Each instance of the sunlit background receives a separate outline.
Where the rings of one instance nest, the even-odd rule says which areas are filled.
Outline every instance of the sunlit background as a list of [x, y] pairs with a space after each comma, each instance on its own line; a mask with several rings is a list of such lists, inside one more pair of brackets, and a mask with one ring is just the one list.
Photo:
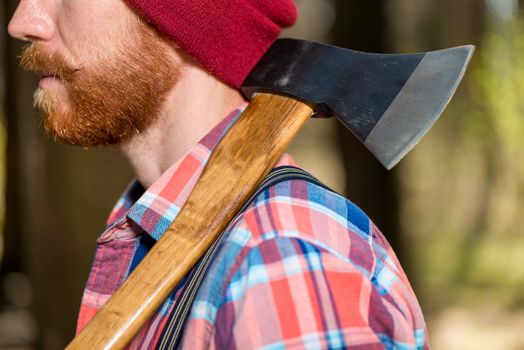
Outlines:
[[[477, 44], [477, 52], [463, 84], [442, 118], [415, 150], [393, 172], [386, 172], [351, 135], [334, 121], [313, 120], [290, 149], [297, 161], [339, 192], [344, 192], [376, 221], [395, 248], [419, 298], [427, 321], [433, 349], [524, 349], [524, 232], [521, 221], [524, 210], [524, 16], [518, 0], [296, 0], [300, 13], [300, 23], [283, 35], [310, 39], [366, 51], [385, 52], [424, 51], [465, 44]], [[21, 44], [8, 39], [4, 29], [0, 39], [0, 112], [2, 123], [0, 130], [0, 195], [0, 221], [2, 225], [0, 285], [0, 349], [60, 349], [72, 338], [81, 295], [94, 251], [96, 237], [104, 227], [105, 216], [132, 177], [129, 167], [115, 151], [97, 149], [88, 151], [56, 144], [44, 137], [31, 107], [31, 95], [37, 81], [16, 67]], [[0, 23], [4, 28], [18, 1], [8, 0], [0, 3]]]

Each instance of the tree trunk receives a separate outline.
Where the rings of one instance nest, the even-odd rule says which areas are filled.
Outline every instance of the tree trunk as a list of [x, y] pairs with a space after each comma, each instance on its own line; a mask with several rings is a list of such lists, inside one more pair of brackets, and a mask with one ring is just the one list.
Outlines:
[[[344, 150], [343, 156], [347, 177], [346, 182], [347, 196], [364, 210], [379, 227], [395, 250], [398, 257], [405, 264], [401, 236], [399, 232], [399, 207], [396, 184], [396, 170], [388, 172], [364, 147], [347, 129], [338, 128], [338, 141], [340, 149]], [[340, 0], [336, 1], [337, 9], [337, 19], [334, 32], [334, 41], [335, 45], [368, 52], [388, 52], [385, 42], [385, 29], [384, 0], [376, 0], [362, 1], [356, 0]]]

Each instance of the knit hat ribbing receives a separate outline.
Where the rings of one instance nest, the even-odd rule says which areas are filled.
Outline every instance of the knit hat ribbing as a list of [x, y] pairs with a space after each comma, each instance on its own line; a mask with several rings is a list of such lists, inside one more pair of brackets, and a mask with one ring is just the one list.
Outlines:
[[126, 0], [133, 8], [160, 32], [166, 35], [170, 38], [213, 74], [231, 86], [237, 88], [241, 85], [249, 73], [278, 36], [281, 28], [293, 25], [296, 20], [297, 14], [293, 0]]

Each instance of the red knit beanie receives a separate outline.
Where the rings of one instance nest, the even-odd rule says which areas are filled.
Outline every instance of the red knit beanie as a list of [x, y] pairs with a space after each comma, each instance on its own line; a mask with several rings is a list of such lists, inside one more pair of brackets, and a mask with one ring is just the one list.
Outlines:
[[241, 85], [249, 73], [278, 36], [282, 27], [288, 27], [294, 24], [297, 16], [296, 8], [292, 0], [126, 0], [133, 8], [160, 32], [168, 36], [178, 45], [186, 51], [213, 74], [231, 86], [237, 88]]

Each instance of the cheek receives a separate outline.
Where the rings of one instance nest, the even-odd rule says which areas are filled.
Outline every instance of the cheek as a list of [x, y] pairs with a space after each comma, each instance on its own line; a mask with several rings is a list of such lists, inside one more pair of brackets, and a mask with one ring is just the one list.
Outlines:
[[115, 54], [117, 50], [118, 40], [125, 36], [131, 22], [136, 22], [136, 15], [127, 6], [123, 0], [64, 0], [58, 21], [58, 28], [65, 48], [69, 53], [71, 60], [80, 64], [88, 64], [89, 61], [103, 58]]

